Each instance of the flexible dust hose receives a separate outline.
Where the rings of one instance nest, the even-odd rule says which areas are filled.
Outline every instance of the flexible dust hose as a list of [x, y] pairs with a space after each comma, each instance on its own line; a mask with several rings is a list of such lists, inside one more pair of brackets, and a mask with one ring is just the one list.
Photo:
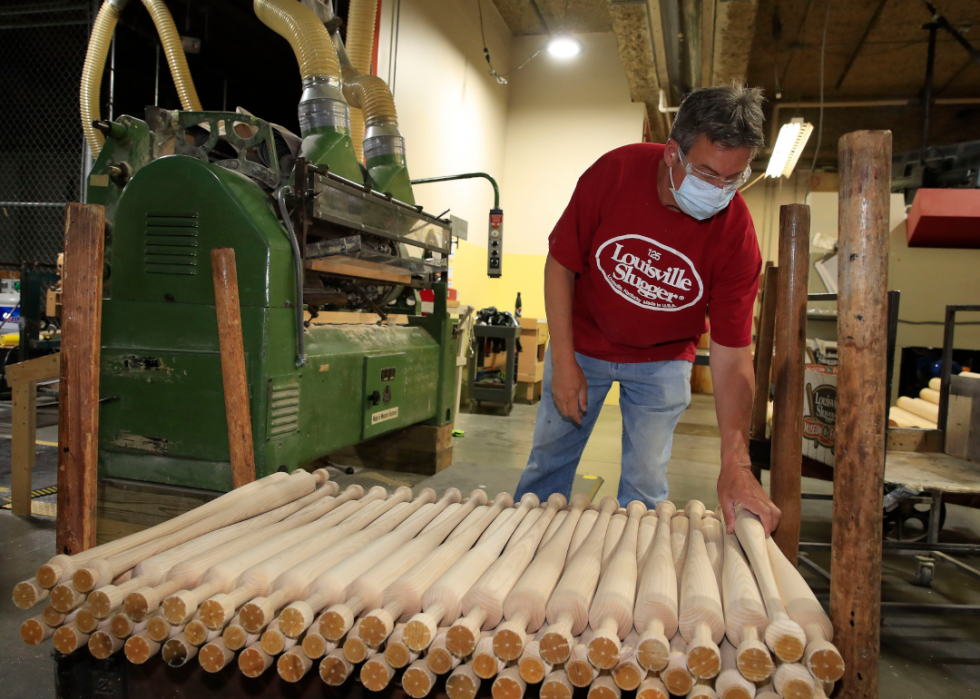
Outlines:
[[[348, 57], [352, 66], [362, 75], [370, 75], [372, 71], [372, 59], [374, 47], [378, 4], [377, 0], [351, 0], [347, 20], [346, 44]], [[351, 115], [351, 136], [358, 159], [364, 162], [363, 143], [365, 132], [365, 117], [355, 108]]]
[[100, 120], [100, 98], [102, 77], [113, 34], [121, 11], [125, 5], [125, 0], [109, 0], [102, 5], [94, 22], [83, 67], [80, 85], [80, 110], [83, 132], [93, 157], [97, 157], [104, 143], [104, 135], [93, 126], [93, 122]]
[[369, 75], [362, 75], [353, 66], [343, 66], [344, 94], [350, 105], [361, 109], [364, 116], [365, 126], [364, 151], [365, 157], [368, 161], [377, 155], [397, 154], [404, 157], [404, 140], [399, 131], [397, 112], [393, 98], [387, 85], [380, 77]]
[[302, 256], [289, 211], [286, 202], [286, 196], [293, 193], [292, 188], [284, 186], [279, 188], [276, 193], [282, 219], [287, 230], [288, 237], [292, 248], [296, 277], [296, 300], [295, 304], [297, 316], [296, 343], [296, 357], [295, 366], [300, 367], [306, 364], [305, 350], [304, 323], [303, 284], [304, 273]]
[[186, 111], [203, 111], [194, 83], [192, 79], [178, 31], [168, 9], [162, 0], [142, 0], [144, 5], [150, 14], [156, 29], [168, 63], [174, 83], [182, 108]]
[[313, 10], [294, 0], [253, 0], [253, 8], [258, 18], [271, 29], [288, 40], [296, 56], [299, 65], [304, 88], [299, 107], [299, 117], [301, 132], [304, 136], [322, 127], [341, 128], [349, 132], [350, 126], [349, 108], [343, 98], [341, 70], [337, 54], [328, 32]]

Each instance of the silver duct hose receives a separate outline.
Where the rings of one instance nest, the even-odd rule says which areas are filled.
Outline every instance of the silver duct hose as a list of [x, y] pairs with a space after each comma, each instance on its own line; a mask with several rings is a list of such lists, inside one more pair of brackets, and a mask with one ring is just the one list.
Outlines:
[[292, 247], [296, 274], [296, 295], [297, 335], [296, 339], [297, 351], [296, 366], [301, 367], [306, 364], [304, 328], [303, 281], [303, 261], [292, 221], [285, 200], [286, 194], [292, 194], [293, 190], [287, 186], [282, 186], [275, 192], [279, 205], [281, 215]]

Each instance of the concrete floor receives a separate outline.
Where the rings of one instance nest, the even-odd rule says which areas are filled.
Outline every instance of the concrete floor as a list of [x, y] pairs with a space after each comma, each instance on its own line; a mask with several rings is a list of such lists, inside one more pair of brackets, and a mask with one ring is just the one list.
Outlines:
[[[980, 686], [980, 615], [888, 612], [883, 616], [880, 696], [889, 698], [956, 697], [973, 695]], [[530, 450], [536, 406], [515, 405], [511, 415], [461, 414], [456, 424], [466, 436], [455, 440], [454, 460], [461, 487], [473, 487], [471, 482], [482, 470], [495, 473], [494, 484], [516, 482]], [[711, 397], [697, 395], [675, 431], [673, 457], [669, 467], [671, 499], [679, 503], [696, 497], [710, 506], [716, 505], [715, 484], [719, 461], [719, 439]], [[0, 639], [4, 639], [4, 652], [0, 654], [0, 679], [7, 695], [25, 699], [47, 699], [55, 696], [55, 679], [50, 644], [32, 650], [19, 642], [18, 626], [28, 614], [15, 608], [6, 592], [0, 598]], [[16, 582], [25, 578], [53, 552], [54, 522], [43, 517], [25, 521], [12, 517], [8, 510], [0, 510], [0, 590], [9, 591]], [[917, 568], [914, 560], [888, 555], [883, 566], [883, 600], [920, 603], [954, 603], [980, 605], [980, 584], [948, 567], [937, 565], [936, 580], [930, 590], [911, 584]], [[604, 481], [594, 497], [616, 496], [621, 448], [621, 418], [617, 407], [605, 406], [577, 473], [581, 476], [600, 476]], [[980, 542], [980, 511], [950, 506], [941, 540], [952, 542]], [[804, 500], [802, 539], [829, 543], [832, 502]], [[9, 446], [0, 443], [0, 488], [9, 482]], [[822, 578], [803, 570], [815, 592], [826, 604], [828, 586]], [[804, 479], [803, 492], [831, 493], [832, 484]], [[829, 553], [814, 553], [811, 559], [829, 569]], [[452, 469], [437, 476], [439, 482], [449, 484]], [[980, 556], [964, 560], [980, 568]], [[7, 431], [0, 424], [0, 438]]]

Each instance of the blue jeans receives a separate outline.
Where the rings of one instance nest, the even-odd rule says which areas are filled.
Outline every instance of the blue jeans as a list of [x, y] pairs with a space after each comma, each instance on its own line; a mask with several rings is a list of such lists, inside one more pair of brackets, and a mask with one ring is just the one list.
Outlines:
[[636, 363], [615, 363], [592, 358], [576, 353], [576, 359], [584, 374], [588, 385], [588, 406], [580, 428], [560, 414], [552, 396], [552, 361], [549, 347], [545, 362], [542, 393], [536, 420], [532, 450], [515, 495], [515, 499], [530, 491], [543, 501], [555, 491], [570, 496], [577, 466], [613, 381], [620, 382], [620, 404], [623, 422], [621, 476], [618, 497], [622, 507], [633, 500], [639, 500], [651, 507], [668, 496], [667, 468], [671, 452], [673, 431], [680, 417], [691, 401], [690, 380], [692, 362], [682, 360]]

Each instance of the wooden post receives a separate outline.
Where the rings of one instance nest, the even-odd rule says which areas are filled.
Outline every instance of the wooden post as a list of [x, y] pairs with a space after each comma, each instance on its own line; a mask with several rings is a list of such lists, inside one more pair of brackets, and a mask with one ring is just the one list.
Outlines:
[[[767, 264], [764, 279], [762, 304], [760, 310], [760, 325], [755, 354], [755, 395], [750, 426], [750, 439], [765, 439], [768, 401], [771, 375], [776, 307], [778, 268]], [[761, 476], [761, 468], [756, 464], [752, 464], [752, 471], [758, 480]]]
[[770, 488], [772, 500], [782, 512], [779, 526], [772, 535], [778, 546], [793, 564], [797, 563], [800, 525], [804, 374], [809, 260], [809, 206], [800, 204], [780, 206], [779, 265], [774, 334], [775, 355], [774, 359], [775, 391], [772, 427], [772, 452], [770, 470]]
[[68, 203], [65, 211], [62, 336], [59, 395], [59, 420], [57, 549], [59, 553], [78, 553], [96, 545], [96, 522], [99, 384], [105, 209], [99, 205]]
[[881, 415], [886, 407], [887, 279], [892, 140], [890, 131], [859, 131], [844, 135], [839, 142], [840, 167], [838, 344], [839, 360], [835, 456], [830, 615], [845, 668], [840, 698], [878, 697], [878, 680], [882, 539], [882, 511], [885, 434]]
[[214, 289], [224, 394], [233, 489], [255, 480], [255, 466], [249, 404], [248, 383], [243, 342], [235, 254], [232, 248], [215, 248], [211, 252]]

